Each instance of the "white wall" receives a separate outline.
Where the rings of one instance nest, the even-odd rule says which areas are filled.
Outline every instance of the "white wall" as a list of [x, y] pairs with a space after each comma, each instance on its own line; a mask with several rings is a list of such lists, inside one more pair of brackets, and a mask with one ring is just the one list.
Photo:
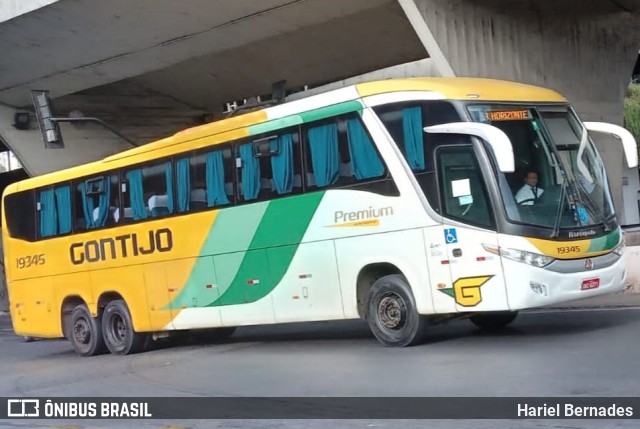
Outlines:
[[3, 22], [42, 7], [43, 7], [60, 0], [0, 0], [0, 22]]

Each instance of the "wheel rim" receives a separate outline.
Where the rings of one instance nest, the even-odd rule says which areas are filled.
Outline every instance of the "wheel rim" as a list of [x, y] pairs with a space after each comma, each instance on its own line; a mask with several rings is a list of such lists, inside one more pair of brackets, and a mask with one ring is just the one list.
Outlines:
[[405, 325], [407, 314], [407, 307], [403, 298], [394, 293], [388, 293], [383, 296], [378, 305], [378, 319], [380, 322], [381, 326], [388, 330], [396, 331], [400, 329]]
[[84, 317], [80, 317], [74, 321], [73, 330], [73, 335], [75, 344], [81, 349], [85, 349], [89, 347], [91, 340], [91, 325], [89, 321]]
[[122, 316], [117, 313], [111, 315], [109, 322], [109, 339], [111, 343], [115, 346], [120, 347], [124, 346], [127, 336], [127, 326], [126, 322]]

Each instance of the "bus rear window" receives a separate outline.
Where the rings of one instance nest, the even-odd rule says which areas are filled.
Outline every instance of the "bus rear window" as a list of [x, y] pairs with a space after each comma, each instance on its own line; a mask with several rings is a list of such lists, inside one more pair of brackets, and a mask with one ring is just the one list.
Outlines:
[[35, 241], [36, 236], [35, 221], [35, 201], [33, 191], [29, 191], [8, 195], [5, 199], [4, 204], [5, 216], [8, 230], [11, 237], [31, 241]]

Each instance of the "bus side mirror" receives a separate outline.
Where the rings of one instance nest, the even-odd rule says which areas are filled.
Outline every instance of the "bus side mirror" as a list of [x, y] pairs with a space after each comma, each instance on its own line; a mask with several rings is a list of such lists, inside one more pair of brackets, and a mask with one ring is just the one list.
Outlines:
[[515, 165], [513, 148], [509, 138], [503, 131], [496, 127], [488, 124], [469, 122], [457, 122], [426, 127], [423, 130], [428, 133], [437, 134], [459, 134], [473, 136], [481, 138], [491, 146], [499, 168], [500, 172], [511, 173], [515, 171]]
[[634, 168], [638, 167], [638, 161], [637, 142], [631, 133], [624, 128], [613, 124], [598, 122], [584, 122], [585, 128], [590, 131], [606, 133], [618, 138], [622, 141], [624, 151], [627, 162], [629, 168]]

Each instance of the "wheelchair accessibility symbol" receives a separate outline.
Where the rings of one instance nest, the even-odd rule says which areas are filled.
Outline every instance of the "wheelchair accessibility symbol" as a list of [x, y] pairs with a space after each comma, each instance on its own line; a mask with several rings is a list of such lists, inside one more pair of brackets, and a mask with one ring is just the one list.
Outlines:
[[444, 229], [445, 241], [448, 244], [458, 243], [457, 237], [457, 233], [455, 228], [452, 228], [448, 229]]

